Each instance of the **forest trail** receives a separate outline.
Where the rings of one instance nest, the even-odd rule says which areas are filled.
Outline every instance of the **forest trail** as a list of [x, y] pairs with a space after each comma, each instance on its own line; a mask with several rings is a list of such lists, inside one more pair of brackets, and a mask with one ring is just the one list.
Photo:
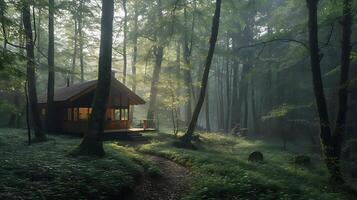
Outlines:
[[186, 193], [190, 187], [191, 182], [190, 177], [191, 173], [190, 170], [174, 162], [167, 159], [161, 157], [143, 154], [146, 159], [156, 164], [160, 171], [161, 176], [157, 177], [152, 177], [148, 174], [144, 174], [143, 179], [139, 185], [134, 188], [133, 197], [134, 200], [143, 200], [141, 199], [150, 200], [177, 200], [182, 198]]

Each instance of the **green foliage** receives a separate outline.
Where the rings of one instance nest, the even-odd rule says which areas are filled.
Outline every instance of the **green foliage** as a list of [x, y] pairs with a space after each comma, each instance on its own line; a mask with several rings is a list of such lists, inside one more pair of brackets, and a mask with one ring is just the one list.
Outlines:
[[[176, 148], [171, 145], [171, 140], [164, 142], [157, 142], [140, 147], [139, 150], [143, 152], [158, 155], [167, 158], [190, 168], [193, 172], [194, 176], [191, 191], [184, 199], [273, 199], [322, 199], [326, 200], [333, 199], [350, 199], [342, 194], [332, 192], [325, 187], [327, 174], [321, 161], [317, 160], [313, 160], [315, 166], [308, 169], [304, 168], [296, 168], [295, 163], [287, 161], [294, 159], [294, 154], [282, 151], [278, 148], [270, 144], [260, 141], [250, 141], [227, 135], [211, 133], [201, 133], [202, 141], [199, 150], [191, 150]], [[247, 162], [248, 154], [257, 150], [263, 152], [265, 156], [265, 162], [261, 164]]]
[[268, 112], [267, 115], [263, 116], [262, 119], [265, 120], [277, 118], [283, 118], [285, 117], [292, 112], [303, 108], [307, 108], [311, 106], [312, 105], [293, 105], [283, 104], [279, 106], [279, 107]]
[[0, 129], [0, 151], [2, 152], [0, 156], [0, 199], [108, 199], [115, 198], [119, 199], [135, 185], [137, 180], [143, 170], [152, 166], [131, 150], [109, 142], [105, 144], [107, 156], [103, 158], [73, 157], [68, 154], [81, 141], [70, 137], [60, 136], [49, 136], [49, 142], [27, 146], [26, 141], [26, 131], [13, 129]]

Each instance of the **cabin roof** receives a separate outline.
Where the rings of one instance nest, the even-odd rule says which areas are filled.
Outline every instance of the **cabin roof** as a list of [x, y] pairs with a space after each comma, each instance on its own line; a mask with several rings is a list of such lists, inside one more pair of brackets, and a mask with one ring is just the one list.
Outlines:
[[[97, 80], [90, 80], [92, 81], [82, 82], [84, 83], [79, 83], [66, 87], [59, 88], [55, 89], [54, 96], [54, 101], [57, 102], [63, 102], [76, 100], [78, 98], [95, 90], [97, 84]], [[145, 101], [140, 97], [115, 78], [112, 78], [111, 87], [111, 95], [116, 95], [120, 93], [121, 94], [127, 96], [130, 101], [130, 105], [136, 105], [145, 104]], [[47, 93], [43, 93], [45, 94], [39, 95], [38, 102], [40, 104], [46, 104], [47, 102]]]

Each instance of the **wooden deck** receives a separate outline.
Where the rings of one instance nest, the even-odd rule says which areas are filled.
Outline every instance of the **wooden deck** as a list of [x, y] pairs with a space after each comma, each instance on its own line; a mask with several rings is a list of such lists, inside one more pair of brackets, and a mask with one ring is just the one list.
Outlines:
[[104, 133], [119, 133], [117, 134], [123, 133], [127, 134], [134, 133], [149, 132], [155, 131], [155, 129], [151, 128], [145, 128], [147, 129], [141, 128], [132, 128], [128, 129], [117, 129], [105, 130]]

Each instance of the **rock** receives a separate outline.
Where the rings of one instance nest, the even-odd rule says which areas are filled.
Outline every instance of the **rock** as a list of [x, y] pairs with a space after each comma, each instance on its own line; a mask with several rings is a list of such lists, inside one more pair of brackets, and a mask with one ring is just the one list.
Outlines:
[[297, 165], [305, 166], [311, 164], [311, 158], [309, 156], [303, 155], [298, 155], [294, 157], [294, 163]]
[[262, 153], [258, 151], [256, 151], [252, 152], [249, 156], [248, 161], [253, 162], [261, 162], [265, 159], [264, 158]]

